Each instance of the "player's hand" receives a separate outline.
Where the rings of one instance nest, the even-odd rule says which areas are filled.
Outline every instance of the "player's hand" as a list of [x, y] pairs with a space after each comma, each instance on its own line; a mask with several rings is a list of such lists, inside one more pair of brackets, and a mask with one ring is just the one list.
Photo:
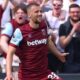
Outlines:
[[7, 77], [3, 80], [13, 80], [15, 79], [11, 76], [5, 76]]
[[56, 35], [57, 34], [52, 33], [51, 35], [53, 43], [54, 42], [55, 42], [57, 38]]
[[70, 54], [68, 53], [60, 53], [60, 56], [58, 58], [62, 63], [66, 62], [66, 56]]

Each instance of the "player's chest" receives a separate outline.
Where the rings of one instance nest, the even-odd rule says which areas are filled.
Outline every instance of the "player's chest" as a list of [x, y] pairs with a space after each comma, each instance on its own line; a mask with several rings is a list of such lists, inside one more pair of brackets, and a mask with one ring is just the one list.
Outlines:
[[47, 39], [48, 35], [47, 34], [47, 30], [43, 28], [43, 29], [36, 30], [32, 30], [28, 32], [24, 35], [22, 36], [24, 37], [23, 41], [26, 43], [27, 43], [27, 45], [31, 46], [36, 45], [47, 44]]

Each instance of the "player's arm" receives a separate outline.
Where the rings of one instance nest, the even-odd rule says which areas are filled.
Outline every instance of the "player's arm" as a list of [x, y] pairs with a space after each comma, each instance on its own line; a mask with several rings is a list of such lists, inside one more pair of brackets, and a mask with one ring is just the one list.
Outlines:
[[[8, 23], [4, 25], [5, 27], [3, 31], [2, 29], [1, 36], [1, 48], [6, 54], [8, 51], [8, 46], [9, 42], [8, 44], [10, 38], [11, 38], [13, 31], [13, 27], [11, 23]], [[3, 45], [3, 43], [4, 43], [4, 44]]]
[[12, 73], [12, 66], [13, 56], [14, 52], [15, 54], [16, 48], [12, 46], [9, 46], [7, 55], [6, 62], [6, 77], [7, 75], [6, 80], [13, 80]]
[[7, 63], [6, 68], [6, 80], [11, 80], [12, 79], [13, 80], [12, 75], [11, 69], [12, 67], [11, 68], [13, 59], [13, 54], [15, 53], [16, 49], [16, 47], [18, 47], [20, 42], [21, 42], [23, 38], [22, 39], [22, 35], [20, 29], [16, 29], [16, 31], [15, 31], [13, 36], [10, 42], [7, 54], [6, 62], [7, 60], [6, 65]]
[[55, 55], [61, 62], [65, 62], [65, 56], [69, 53], [61, 53], [56, 47], [52, 39], [52, 36], [49, 36], [48, 39], [48, 46], [53, 55]]
[[8, 4], [8, 2], [11, 0], [3, 0], [2, 7], [4, 10], [5, 10]]
[[[9, 38], [6, 36], [2, 36], [1, 39], [1, 46], [2, 52], [3, 50], [6, 54], [8, 50], [8, 44]], [[4, 43], [4, 44], [3, 45], [3, 43]]]

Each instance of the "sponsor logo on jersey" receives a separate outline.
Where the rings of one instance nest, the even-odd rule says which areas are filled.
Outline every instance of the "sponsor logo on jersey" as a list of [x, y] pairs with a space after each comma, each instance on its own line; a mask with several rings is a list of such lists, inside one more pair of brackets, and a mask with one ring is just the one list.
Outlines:
[[29, 42], [31, 41], [27, 41], [27, 45], [30, 46], [38, 45], [43, 44], [47, 44], [47, 39], [42, 39], [40, 40], [36, 40]]
[[45, 37], [46, 33], [45, 29], [43, 29], [41, 30], [43, 35], [44, 35]]
[[52, 73], [48, 75], [48, 79], [53, 80], [53, 79], [58, 80], [59, 78], [59, 76], [52, 72], [50, 72]]

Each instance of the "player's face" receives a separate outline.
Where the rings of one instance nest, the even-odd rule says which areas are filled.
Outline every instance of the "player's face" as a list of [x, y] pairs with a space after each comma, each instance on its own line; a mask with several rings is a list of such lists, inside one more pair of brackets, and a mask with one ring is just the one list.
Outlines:
[[26, 18], [26, 14], [22, 9], [18, 9], [16, 13], [15, 14], [15, 19], [19, 24], [23, 24], [25, 22]]
[[78, 21], [80, 18], [80, 9], [76, 7], [77, 8], [71, 8], [69, 12], [70, 16], [70, 18], [74, 21]]
[[30, 19], [35, 23], [40, 23], [42, 19], [42, 11], [40, 7], [38, 6], [33, 6], [30, 11]]

